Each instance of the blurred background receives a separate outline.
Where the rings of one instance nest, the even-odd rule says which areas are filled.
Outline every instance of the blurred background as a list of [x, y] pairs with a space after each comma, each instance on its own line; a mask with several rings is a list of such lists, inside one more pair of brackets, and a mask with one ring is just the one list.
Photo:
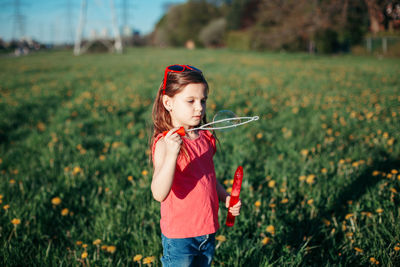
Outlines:
[[186, 47], [190, 49], [201, 47], [219, 48], [224, 47], [241, 50], [252, 50], [297, 51], [312, 53], [343, 53], [366, 54], [372, 53], [390, 56], [400, 56], [400, 0], [327, 0], [323, 1], [311, 0], [290, 0], [286, 1], [272, 0], [166, 0], [145, 1], [125, 0], [63, 0], [53, 1], [1, 0], [0, 5], [0, 53], [20, 55], [43, 49], [74, 49], [75, 53], [113, 51], [122, 52], [124, 48], [133, 46]]

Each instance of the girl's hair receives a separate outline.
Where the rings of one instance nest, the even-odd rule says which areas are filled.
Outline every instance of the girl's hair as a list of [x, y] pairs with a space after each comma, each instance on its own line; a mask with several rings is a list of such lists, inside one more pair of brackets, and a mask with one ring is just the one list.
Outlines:
[[[167, 78], [165, 91], [165, 95], [172, 97], [183, 90], [184, 87], [190, 84], [196, 83], [200, 83], [204, 85], [206, 96], [209, 90], [208, 84], [201, 72], [188, 69], [182, 72], [170, 72], [167, 74]], [[161, 133], [169, 130], [173, 128], [171, 117], [168, 111], [164, 106], [162, 101], [163, 97], [163, 81], [159, 87], [153, 106], [152, 112], [153, 128], [153, 132], [150, 143], [150, 148], [152, 149], [155, 138]], [[202, 123], [205, 124], [206, 122], [206, 113], [204, 115]]]

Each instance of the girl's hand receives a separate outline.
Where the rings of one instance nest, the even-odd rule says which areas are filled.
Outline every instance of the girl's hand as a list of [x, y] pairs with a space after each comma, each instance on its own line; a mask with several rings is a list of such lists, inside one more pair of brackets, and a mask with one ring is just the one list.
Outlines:
[[178, 155], [179, 153], [182, 142], [182, 138], [181, 137], [178, 133], [174, 133], [179, 127], [178, 128], [174, 128], [172, 129], [165, 135], [164, 140], [166, 145], [167, 153], [169, 154]]
[[230, 211], [233, 216], [238, 216], [240, 213], [241, 205], [241, 201], [239, 198], [239, 200], [234, 206], [230, 208], [229, 207], [230, 198], [232, 197], [228, 196], [226, 198], [226, 208], [229, 208], [229, 211]]

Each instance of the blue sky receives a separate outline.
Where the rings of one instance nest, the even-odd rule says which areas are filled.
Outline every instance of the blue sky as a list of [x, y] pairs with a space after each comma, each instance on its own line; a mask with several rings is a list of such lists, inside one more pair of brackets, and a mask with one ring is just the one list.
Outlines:
[[[35, 1], [25, 0], [19, 0], [20, 4], [20, 13], [24, 18], [23, 23], [25, 35], [46, 43], [51, 42], [60, 43], [70, 40], [72, 34], [75, 39], [75, 34], [78, 24], [81, 7], [81, 0], [39, 0]], [[146, 34], [151, 32], [158, 21], [166, 11], [165, 6], [169, 4], [182, 3], [187, 0], [126, 0], [128, 3], [128, 25], [142, 34]], [[89, 36], [92, 31], [102, 32], [105, 27], [111, 36], [112, 34], [112, 19], [110, 9], [110, 0], [87, 0], [87, 19], [84, 31], [85, 36]], [[14, 25], [15, 3], [18, 0], [0, 0], [0, 37], [4, 40], [9, 41], [14, 36], [19, 37], [21, 34], [20, 30]], [[122, 26], [122, 4], [123, 0], [114, 0], [115, 8], [118, 18], [118, 25]], [[71, 6], [71, 19], [68, 19], [68, 5]], [[72, 21], [71, 26], [68, 26], [68, 21]]]

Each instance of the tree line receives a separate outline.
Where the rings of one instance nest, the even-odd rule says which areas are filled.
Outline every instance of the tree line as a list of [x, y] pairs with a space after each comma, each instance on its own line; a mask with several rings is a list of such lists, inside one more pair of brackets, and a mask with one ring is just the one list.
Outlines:
[[361, 43], [366, 34], [377, 34], [389, 31], [398, 32], [400, 27], [400, 0], [393, 1], [389, 0], [190, 0], [182, 4], [171, 6], [157, 24], [151, 36], [151, 41], [154, 45], [165, 46], [183, 46], [189, 42], [193, 43], [197, 46], [216, 47], [226, 47], [251, 50], [316, 51], [324, 53], [331, 53], [343, 51], [348, 51], [350, 47]]

